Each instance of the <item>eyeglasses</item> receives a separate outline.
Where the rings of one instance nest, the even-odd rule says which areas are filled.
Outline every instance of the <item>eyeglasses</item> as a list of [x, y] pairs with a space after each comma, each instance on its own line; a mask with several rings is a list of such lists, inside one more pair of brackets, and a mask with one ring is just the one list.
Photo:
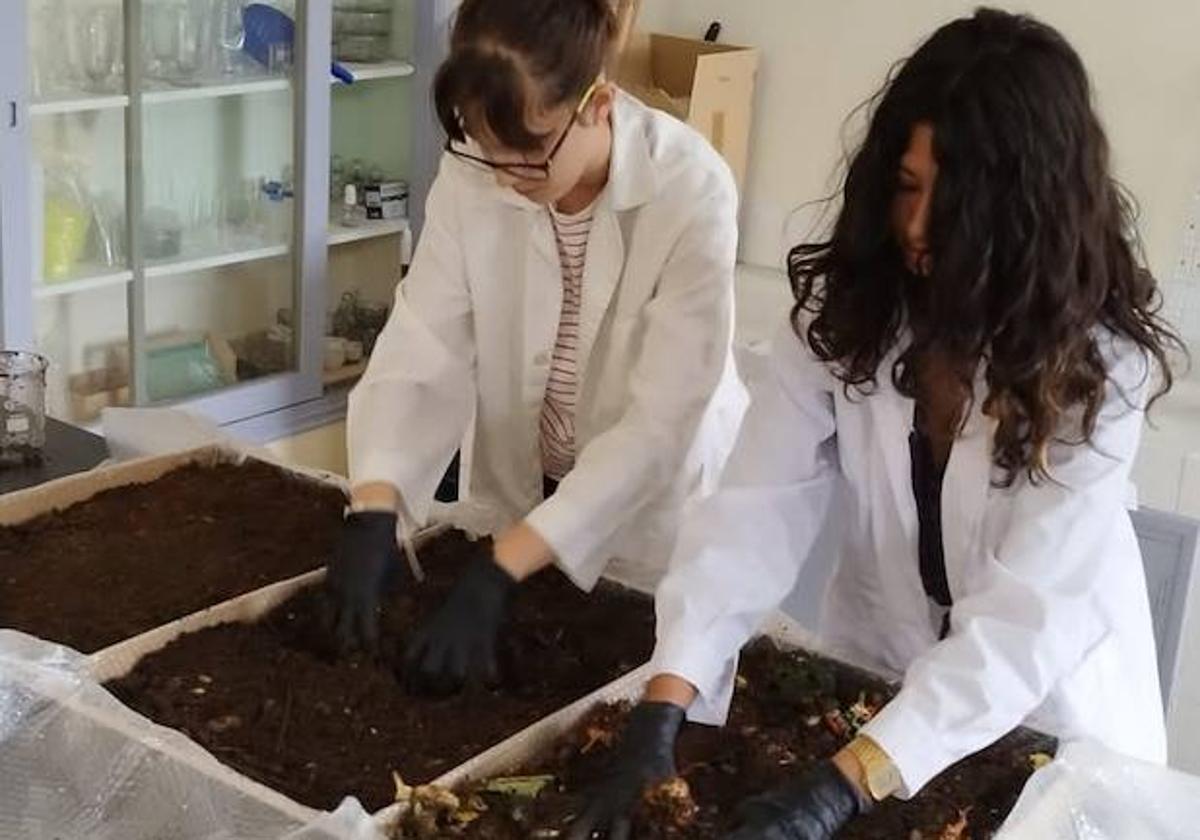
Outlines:
[[550, 178], [551, 164], [561, 149], [572, 129], [587, 106], [599, 85], [598, 79], [585, 92], [564, 129], [543, 162], [539, 163], [519, 162], [497, 162], [467, 152], [448, 139], [445, 145], [445, 150], [457, 158], [485, 171], [492, 172], [503, 172], [523, 180], [544, 181]]

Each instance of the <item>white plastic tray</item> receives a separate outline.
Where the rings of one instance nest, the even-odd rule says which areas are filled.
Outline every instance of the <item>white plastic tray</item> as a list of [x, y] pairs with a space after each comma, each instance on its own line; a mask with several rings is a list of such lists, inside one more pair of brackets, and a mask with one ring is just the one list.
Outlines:
[[93, 470], [54, 480], [31, 488], [0, 495], [0, 526], [19, 524], [42, 514], [62, 509], [86, 500], [105, 490], [133, 484], [149, 483], [176, 469], [192, 464], [211, 466], [227, 463], [240, 464], [248, 459], [261, 460], [275, 467], [313, 481], [332, 485], [344, 490], [347, 486], [345, 480], [332, 473], [289, 466], [249, 456], [242, 452], [219, 446], [208, 446], [173, 454], [153, 456], [99, 467]]

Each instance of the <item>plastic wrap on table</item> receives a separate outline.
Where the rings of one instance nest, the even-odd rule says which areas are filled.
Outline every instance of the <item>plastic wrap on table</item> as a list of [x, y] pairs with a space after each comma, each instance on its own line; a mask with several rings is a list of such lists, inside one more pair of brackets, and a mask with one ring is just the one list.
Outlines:
[[64, 840], [219, 840], [325, 839], [367, 840], [381, 835], [358, 801], [347, 798], [335, 812], [326, 813], [304, 808], [239, 776], [180, 733], [156, 725], [121, 705], [88, 675], [86, 658], [71, 650], [10, 630], [0, 630], [0, 813], [0, 837], [43, 837]]
[[1193, 840], [1200, 835], [1200, 777], [1122, 756], [1091, 742], [1074, 742], [1060, 748], [1057, 758], [1032, 776], [996, 840]]

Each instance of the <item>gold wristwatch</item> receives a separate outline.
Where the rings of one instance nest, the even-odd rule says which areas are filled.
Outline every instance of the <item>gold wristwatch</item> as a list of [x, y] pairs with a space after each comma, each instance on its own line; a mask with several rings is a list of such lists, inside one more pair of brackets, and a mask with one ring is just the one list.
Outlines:
[[902, 786], [902, 779], [897, 768], [885, 751], [872, 739], [864, 735], [859, 735], [845, 747], [858, 761], [862, 769], [862, 784], [875, 802], [880, 802], [895, 793]]

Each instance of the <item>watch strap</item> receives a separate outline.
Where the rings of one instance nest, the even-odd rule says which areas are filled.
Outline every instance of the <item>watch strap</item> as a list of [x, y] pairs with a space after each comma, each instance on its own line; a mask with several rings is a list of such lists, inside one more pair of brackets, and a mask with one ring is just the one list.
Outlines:
[[903, 781], [898, 769], [886, 752], [869, 736], [859, 735], [845, 747], [858, 761], [862, 769], [864, 785], [874, 802], [880, 802], [892, 795], [901, 788]]

